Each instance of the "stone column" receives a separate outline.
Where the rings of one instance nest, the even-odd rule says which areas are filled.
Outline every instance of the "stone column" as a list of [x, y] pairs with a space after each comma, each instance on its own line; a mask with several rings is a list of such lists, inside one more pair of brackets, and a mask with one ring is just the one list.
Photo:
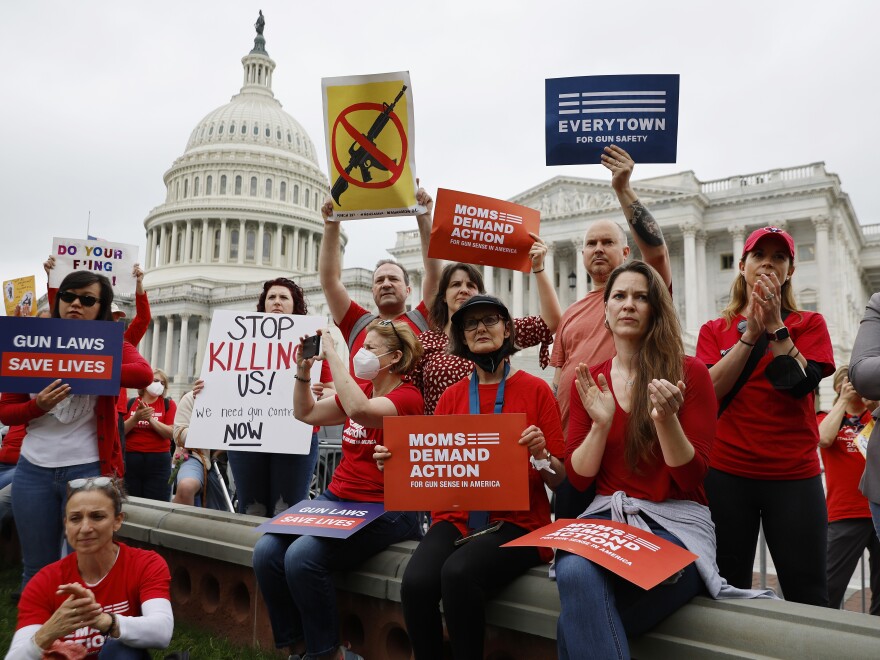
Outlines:
[[732, 237], [733, 243], [733, 254], [734, 268], [738, 270], [738, 264], [741, 257], [744, 245], [745, 235], [745, 227], [741, 225], [738, 225], [728, 228], [728, 230]]
[[495, 269], [491, 266], [484, 266], [483, 271], [484, 287], [488, 295], [495, 295]]
[[571, 303], [572, 292], [569, 287], [568, 277], [571, 272], [568, 255], [560, 255], [558, 259], [559, 284], [558, 288], [561, 308], [566, 309]]
[[201, 252], [199, 256], [199, 261], [202, 263], [209, 263], [212, 257], [213, 239], [209, 219], [203, 219], [201, 226]]
[[829, 326], [833, 323], [835, 316], [832, 309], [833, 305], [831, 298], [831, 276], [829, 260], [830, 253], [829, 238], [830, 221], [827, 216], [819, 215], [811, 218], [816, 233], [815, 242], [815, 256], [817, 264], [818, 286], [817, 306], [819, 311], [825, 318]]
[[155, 242], [154, 229], [147, 230], [147, 237], [146, 258], [144, 262], [145, 269], [152, 269], [154, 266], [154, 258]]
[[188, 377], [188, 358], [189, 322], [190, 314], [181, 314], [181, 332], [179, 346], [179, 352], [177, 368], [177, 374], [175, 377], [175, 382], [184, 382]]
[[300, 235], [300, 229], [296, 226], [293, 231], [292, 238], [290, 242], [290, 269], [296, 271], [301, 271], [300, 253], [301, 254], [299, 245]]
[[512, 271], [512, 289], [511, 312], [514, 318], [521, 318], [523, 315], [523, 272], [516, 270], [518, 271]]
[[310, 231], [307, 233], [304, 263], [304, 269], [310, 273], [315, 271], [316, 269], [313, 263], [313, 249], [314, 233]]
[[263, 254], [264, 230], [265, 221], [258, 221], [258, 229], [255, 250], [255, 263], [258, 267], [263, 265]]
[[283, 230], [282, 226], [279, 222], [275, 227], [275, 232], [273, 248], [272, 266], [278, 268], [282, 267], [282, 262], [281, 251]]
[[185, 223], [185, 238], [183, 256], [182, 262], [186, 264], [191, 263], [192, 259], [191, 257], [192, 251], [194, 226], [191, 219], [187, 219]]
[[548, 243], [548, 250], [545, 259], [545, 268], [550, 278], [551, 286], [556, 287], [555, 264], [555, 245]]
[[155, 317], [152, 321], [152, 329], [151, 348], [148, 360], [151, 366], [155, 367], [158, 363], [160, 343], [161, 327], [161, 317]]
[[246, 224], [244, 220], [239, 220], [238, 250], [237, 264], [244, 264], [245, 259], [246, 239]]
[[171, 232], [170, 249], [168, 262], [169, 264], [178, 263], [177, 256], [178, 222], [173, 222]]
[[153, 326], [149, 325], [141, 341], [137, 347], [139, 353], [149, 362], [149, 355], [148, 350], [151, 345], [152, 341]]
[[228, 238], [229, 240], [228, 227], [228, 219], [224, 218], [221, 220], [220, 251], [218, 261], [221, 263], [226, 263], [228, 259], [229, 249], [229, 245]]
[[167, 375], [172, 374], [172, 363], [174, 344], [174, 330], [175, 322], [173, 317], [169, 316], [166, 319], [166, 338], [165, 353], [163, 365], [163, 369]]
[[170, 240], [169, 235], [169, 228], [167, 224], [163, 224], [160, 229], [159, 256], [158, 254], [159, 265], [165, 265], [169, 263], [169, 244]]
[[696, 250], [697, 288], [698, 303], [697, 314], [697, 323], [701, 324], [709, 319], [708, 283], [707, 285], [708, 276], [706, 258], [706, 252], [707, 234], [704, 230], [699, 230], [696, 235]]
[[698, 276], [697, 271], [696, 242], [696, 235], [698, 228], [695, 223], [688, 223], [680, 225], [684, 243], [684, 261], [685, 271], [684, 275], [685, 291], [685, 331], [696, 334], [698, 330], [698, 293], [696, 280]]
[[200, 374], [204, 360], [205, 351], [207, 344], [210, 319], [207, 317], [199, 316], [199, 321], [197, 343], [196, 366], [196, 377]]
[[575, 253], [573, 257], [575, 264], [575, 270], [577, 278], [576, 283], [576, 292], [577, 300], [583, 299], [586, 295], [588, 291], [588, 274], [584, 265], [583, 260], [584, 239], [582, 237], [574, 241], [574, 247]]
[[422, 272], [414, 272], [410, 274], [411, 286], [411, 291], [410, 303], [414, 309], [423, 299], [422, 284]]

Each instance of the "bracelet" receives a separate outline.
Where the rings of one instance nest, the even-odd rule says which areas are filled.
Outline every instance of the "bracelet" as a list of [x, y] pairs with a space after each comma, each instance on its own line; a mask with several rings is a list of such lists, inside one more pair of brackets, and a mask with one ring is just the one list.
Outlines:
[[532, 271], [532, 274], [537, 274], [542, 272], [546, 269], [544, 268], [539, 269], [541, 270]]
[[106, 631], [98, 631], [105, 637], [110, 636], [112, 632], [116, 625], [117, 621], [115, 613], [111, 612], [105, 612], [111, 617], [111, 621], [110, 625]]
[[787, 355], [791, 356], [792, 351], [797, 350], [795, 345], [793, 344], [791, 348], [787, 353]]
[[753, 347], [757, 344], [747, 342], [742, 338], [740, 336], [739, 341], [740, 342], [750, 347]]
[[306, 378], [301, 378], [299, 375], [295, 374], [295, 376], [294, 374], [295, 380], [305, 383], [311, 383], [310, 379]]

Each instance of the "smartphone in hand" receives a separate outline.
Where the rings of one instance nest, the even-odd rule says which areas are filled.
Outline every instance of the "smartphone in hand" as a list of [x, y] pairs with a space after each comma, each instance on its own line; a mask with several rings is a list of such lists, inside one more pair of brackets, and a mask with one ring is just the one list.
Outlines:
[[319, 355], [321, 351], [321, 335], [314, 335], [306, 338], [303, 342], [303, 351], [302, 355], [303, 359], [310, 359]]

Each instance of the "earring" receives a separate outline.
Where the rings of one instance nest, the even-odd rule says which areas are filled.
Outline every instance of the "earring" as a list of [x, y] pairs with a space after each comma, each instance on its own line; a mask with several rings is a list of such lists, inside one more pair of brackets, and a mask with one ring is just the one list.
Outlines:
[[606, 317], [604, 321], [604, 326], [606, 329], [610, 329], [610, 326], [607, 317]]

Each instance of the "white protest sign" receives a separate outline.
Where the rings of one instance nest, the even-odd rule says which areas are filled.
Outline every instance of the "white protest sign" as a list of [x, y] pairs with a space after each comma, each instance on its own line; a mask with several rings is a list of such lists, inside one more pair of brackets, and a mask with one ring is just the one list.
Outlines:
[[64, 277], [75, 271], [85, 270], [106, 276], [110, 281], [116, 295], [133, 295], [136, 287], [136, 279], [132, 274], [133, 267], [138, 261], [138, 247], [134, 245], [115, 243], [98, 239], [89, 240], [53, 237], [51, 254], [55, 260], [55, 267], [49, 271], [49, 288], [58, 288]]
[[[293, 404], [296, 363], [294, 357], [301, 336], [315, 334], [317, 330], [326, 326], [326, 319], [320, 316], [288, 315], [217, 310], [213, 315], [201, 375], [205, 382], [204, 389], [195, 400], [187, 444], [202, 449], [220, 449], [307, 455], [310, 449], [313, 427], [295, 419]], [[320, 382], [321, 363], [315, 360], [311, 375], [312, 383]]]

